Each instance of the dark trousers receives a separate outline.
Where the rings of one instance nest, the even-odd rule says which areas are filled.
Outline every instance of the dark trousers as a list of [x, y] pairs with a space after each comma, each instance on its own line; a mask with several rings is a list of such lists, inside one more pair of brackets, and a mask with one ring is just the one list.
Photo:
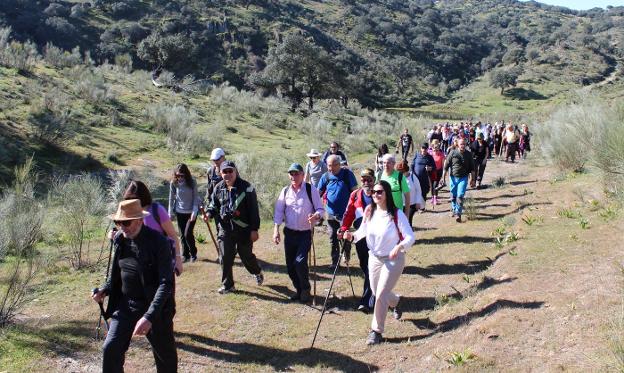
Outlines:
[[410, 204], [410, 209], [409, 220], [408, 218], [411, 227], [413, 227], [412, 221], [414, 216], [417, 211], [417, 204], [412, 204], [411, 206]]
[[508, 160], [511, 156], [511, 161], [514, 162], [516, 157], [516, 154], [518, 150], [518, 143], [516, 142], [512, 142], [514, 143], [508, 143], [507, 145], [506, 160]]
[[222, 259], [221, 268], [222, 266], [222, 285], [228, 288], [234, 287], [233, 273], [232, 269], [237, 252], [243, 264], [249, 273], [256, 275], [260, 274], [261, 270], [256, 257], [252, 251], [253, 244], [250, 237], [250, 232], [247, 230], [242, 230], [228, 231], [220, 230], [218, 237], [218, 241]]
[[374, 309], [375, 298], [372, 294], [372, 291], [370, 287], [368, 264], [369, 251], [367, 246], [366, 239], [362, 239], [355, 244], [356, 250], [358, 256], [360, 267], [364, 275], [364, 279], [363, 292], [359, 304], [369, 308], [370, 309]]
[[301, 294], [302, 291], [309, 291], [311, 287], [309, 280], [308, 256], [311, 246], [311, 230], [301, 231], [296, 231], [288, 228], [284, 228], [284, 243], [286, 263], [288, 274], [298, 294]]
[[479, 159], [475, 159], [475, 164], [476, 172], [477, 176], [476, 181], [480, 183], [482, 181], [485, 169], [486, 169], [487, 162], [484, 158], [483, 160]]
[[408, 155], [410, 147], [411, 146], [402, 146], [402, 158], [403, 160], [407, 160]]
[[[130, 308], [126, 302], [113, 315], [110, 322], [110, 328], [103, 346], [103, 373], [116, 373], [124, 371], [123, 367], [125, 360], [125, 354], [128, 349], [132, 335], [137, 322], [144, 314], [144, 309], [139, 311]], [[173, 331], [173, 312], [170, 310], [163, 310], [161, 317], [156, 318], [152, 324], [152, 327], [146, 336], [151, 345], [156, 364], [157, 372], [164, 373], [177, 372], [177, 364], [178, 360]]]
[[[328, 229], [330, 238], [331, 254], [332, 262], [332, 267], [337, 265], [340, 257], [340, 253], [339, 242], [338, 238], [337, 233], [341, 225], [340, 221], [332, 219], [327, 220], [328, 225]], [[351, 243], [345, 240], [343, 241], [345, 252], [345, 257], [348, 261], [350, 259]]]
[[[176, 213], [177, 222], [183, 247], [183, 256], [187, 259], [197, 256], [197, 250], [195, 242], [195, 238], [193, 232], [196, 220], [191, 222], [189, 222], [191, 215], [192, 214]], [[187, 227], [187, 222], [188, 224], [188, 230]]]

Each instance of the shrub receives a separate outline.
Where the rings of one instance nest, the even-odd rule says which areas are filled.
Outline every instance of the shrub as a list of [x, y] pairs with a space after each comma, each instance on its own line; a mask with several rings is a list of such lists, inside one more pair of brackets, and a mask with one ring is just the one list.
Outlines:
[[[49, 199], [54, 212], [54, 220], [59, 238], [59, 248], [61, 252], [69, 261], [73, 268], [80, 269], [91, 264], [90, 252], [91, 250], [90, 239], [100, 226], [101, 222], [101, 217], [106, 211], [105, 192], [101, 181], [96, 177], [86, 174], [82, 174], [63, 178], [58, 178], [53, 181]], [[68, 247], [62, 247], [62, 243], [66, 243]]]
[[11, 68], [15, 68], [21, 71], [31, 71], [39, 58], [36, 46], [30, 42], [21, 43], [16, 41], [11, 41], [10, 35], [11, 33], [11, 27], [6, 28], [0, 28], [0, 65]]
[[2, 221], [0, 228], [0, 261], [6, 260], [5, 254], [13, 255], [3, 263], [3, 274], [5, 275], [0, 283], [0, 327], [6, 326], [20, 312], [22, 308], [32, 297], [32, 283], [39, 268], [40, 261], [35, 254], [34, 245], [42, 236], [43, 209], [34, 197], [34, 185], [36, 181], [36, 175], [33, 171], [33, 161], [31, 157], [23, 166], [16, 168], [14, 185], [0, 196], [0, 214]]
[[44, 61], [48, 64], [55, 67], [59, 68], [70, 67], [82, 64], [82, 57], [79, 47], [75, 47], [71, 52], [65, 51], [55, 46], [51, 43], [47, 43], [44, 49]]
[[69, 137], [74, 133], [75, 125], [70, 105], [71, 101], [68, 95], [64, 94], [60, 89], [56, 88], [44, 93], [41, 102], [32, 106], [32, 110], [29, 116], [29, 120], [34, 136], [41, 141], [53, 143]]
[[78, 75], [77, 81], [75, 82], [74, 87], [76, 94], [81, 98], [94, 105], [101, 105], [114, 99], [114, 94], [111, 89], [109, 84], [107, 84], [102, 73], [95, 69], [81, 69]]

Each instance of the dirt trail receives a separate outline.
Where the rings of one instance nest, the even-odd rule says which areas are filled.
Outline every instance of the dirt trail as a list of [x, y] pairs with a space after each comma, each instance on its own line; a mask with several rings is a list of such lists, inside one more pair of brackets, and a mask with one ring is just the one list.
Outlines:
[[[553, 182], [554, 176], [535, 159], [509, 164], [495, 160], [489, 163], [484, 182], [488, 188], [468, 191], [470, 201], [466, 216], [473, 219], [459, 224], [448, 216], [447, 192], [442, 194], [443, 205], [415, 217], [417, 244], [408, 251], [407, 265], [397, 287], [402, 299], [403, 319], [398, 322], [388, 317], [383, 344], [371, 348], [363, 344], [372, 318], [353, 309], [357, 302], [352, 296], [345, 270], [338, 277], [335, 297], [330, 299], [330, 307], [337, 307], [340, 312], [324, 317], [315, 351], [307, 350], [319, 317], [318, 311], [286, 300], [292, 288], [283, 263], [283, 248], [270, 244], [270, 230], [263, 231], [255, 252], [262, 262], [266, 277], [264, 286], [258, 287], [240, 264], [235, 267], [237, 293], [219, 297], [214, 291], [219, 285], [220, 275], [211, 244], [200, 244], [200, 261], [187, 265], [184, 275], [178, 279], [176, 329], [181, 372], [263, 371], [397, 371], [414, 372], [439, 370], [461, 365], [468, 370], [485, 371], [551, 371], [555, 370], [600, 371], [611, 369], [612, 357], [607, 342], [621, 306], [621, 276], [617, 264], [621, 259], [621, 242], [624, 237], [616, 227], [622, 220], [600, 221], [607, 208], [590, 178], [581, 176], [571, 181]], [[50, 355], [50, 363], [60, 371], [94, 371], [98, 365], [100, 343], [89, 340], [80, 352], [67, 356]], [[316, 238], [319, 304], [330, 279], [327, 237], [318, 231]], [[126, 362], [127, 371], [152, 370], [153, 362], [147, 343], [139, 339], [131, 345]], [[362, 282], [355, 257], [351, 267], [356, 294], [360, 294]], [[497, 230], [512, 241], [495, 245]], [[491, 185], [496, 177], [505, 177], [505, 184], [498, 189]], [[566, 209], [582, 215], [571, 218], [562, 217], [560, 212]], [[93, 315], [76, 310], [86, 325]], [[581, 229], [581, 219], [588, 220], [589, 229]], [[203, 226], [197, 230], [208, 238]]]

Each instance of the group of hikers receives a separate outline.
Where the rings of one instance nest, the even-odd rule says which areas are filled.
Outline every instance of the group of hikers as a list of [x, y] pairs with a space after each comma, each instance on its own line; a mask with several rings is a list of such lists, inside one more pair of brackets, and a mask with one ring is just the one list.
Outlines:
[[[448, 182], [452, 218], [462, 223], [464, 197], [468, 187], [481, 188], [487, 160], [496, 155], [515, 162], [516, 153], [523, 158], [530, 149], [530, 135], [526, 124], [520, 128], [502, 123], [488, 124], [464, 122], [453, 125], [448, 124], [434, 125], [418, 151], [414, 152], [414, 141], [406, 128], [399, 138], [393, 155], [385, 144], [380, 146], [373, 166], [358, 169], [359, 183], [338, 143], [333, 142], [323, 154], [314, 148], [306, 155], [309, 160], [304, 166], [293, 162], [285, 171], [289, 181], [275, 199], [272, 241], [276, 246], [283, 242], [287, 272], [295, 291], [289, 299], [307, 304], [312, 299], [308, 261], [316, 228], [326, 225], [331, 249], [331, 268], [335, 271], [340, 266], [342, 257], [348, 266], [354, 244], [364, 282], [357, 310], [372, 314], [371, 330], [365, 342], [370, 345], [381, 343], [388, 309], [396, 320], [401, 318], [401, 297], [393, 291], [405, 266], [405, 254], [415, 241], [412, 221], [415, 213], [425, 213], [428, 200], [434, 210], [440, 203], [438, 193]], [[255, 187], [241, 177], [235, 163], [227, 159], [223, 148], [215, 148], [210, 157], [212, 164], [207, 173], [206, 195], [200, 196], [197, 182], [185, 164], [176, 165], [170, 182], [168, 207], [155, 203], [146, 185], [140, 181], [130, 181], [115, 214], [110, 216], [116, 227], [112, 234], [112, 265], [105, 284], [93, 290], [92, 299], [101, 304], [108, 295], [108, 306], [102, 317], [111, 320], [103, 351], [103, 372], [122, 372], [125, 354], [133, 335], [145, 335], [152, 346], [158, 372], [174, 372], [178, 369], [173, 329], [173, 317], [175, 313], [175, 275], [182, 275], [184, 263], [196, 261], [198, 255], [193, 230], [198, 217], [210, 227], [212, 219], [218, 228], [216, 240], [222, 277], [217, 293], [226, 294], [236, 290], [232, 269], [237, 252], [247, 271], [253, 275], [258, 286], [264, 283], [264, 274], [253, 251], [253, 244], [259, 239], [260, 215]], [[177, 220], [179, 239], [174, 227], [173, 220]], [[411, 164], [407, 159], [415, 152]]]

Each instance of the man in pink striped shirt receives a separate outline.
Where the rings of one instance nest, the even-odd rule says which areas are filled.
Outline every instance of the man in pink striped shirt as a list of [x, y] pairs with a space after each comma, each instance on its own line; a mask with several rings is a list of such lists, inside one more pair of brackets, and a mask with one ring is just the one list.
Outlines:
[[279, 229], [281, 224], [285, 222], [284, 233], [284, 242], [286, 263], [289, 276], [296, 290], [296, 294], [290, 297], [291, 300], [296, 300], [306, 304], [310, 299], [310, 285], [308, 273], [308, 254], [311, 247], [312, 233], [313, 226], [321, 217], [324, 211], [319, 192], [313, 185], [303, 182], [304, 176], [303, 167], [297, 163], [293, 163], [288, 170], [290, 185], [282, 190], [275, 204], [273, 241], [277, 246], [281, 240]]

